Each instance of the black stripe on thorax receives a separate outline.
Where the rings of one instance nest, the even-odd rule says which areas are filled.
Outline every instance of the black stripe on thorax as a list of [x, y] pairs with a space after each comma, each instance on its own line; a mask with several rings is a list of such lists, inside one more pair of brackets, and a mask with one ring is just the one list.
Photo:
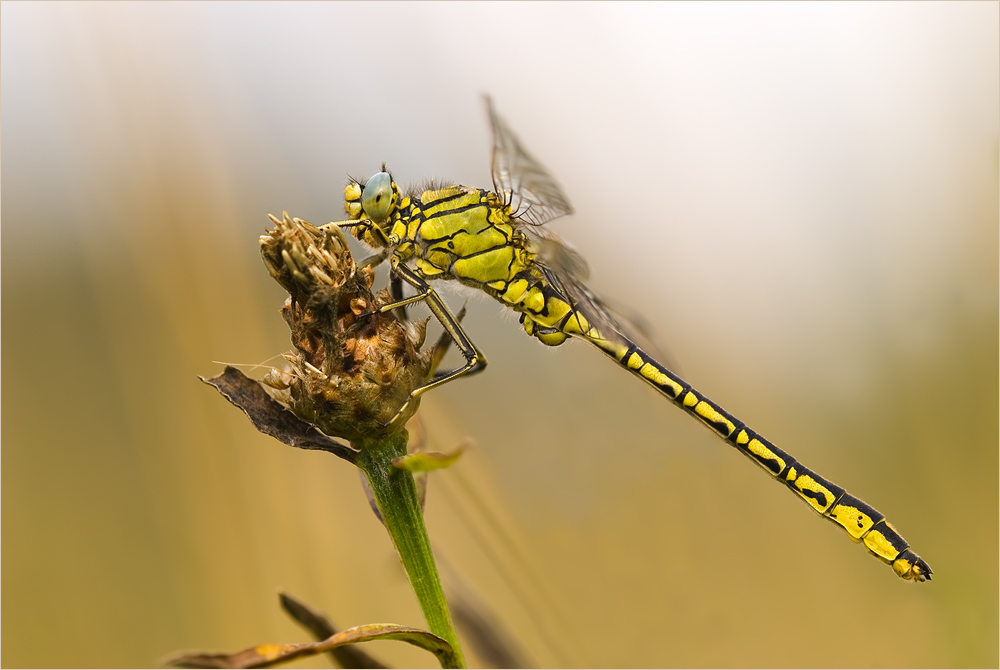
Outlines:
[[411, 199], [412, 204], [422, 207], [433, 207], [448, 203], [453, 200], [468, 196], [471, 192], [467, 190], [459, 190], [458, 193], [430, 201], [431, 202], [425, 203], [422, 200], [423, 193], [421, 196]]
[[[475, 209], [480, 208], [487, 207], [486, 203], [478, 202], [468, 205], [455, 208], [450, 208], [435, 212], [429, 215], [422, 211], [424, 221], [454, 214], [458, 214]], [[440, 206], [437, 202], [434, 207]]]

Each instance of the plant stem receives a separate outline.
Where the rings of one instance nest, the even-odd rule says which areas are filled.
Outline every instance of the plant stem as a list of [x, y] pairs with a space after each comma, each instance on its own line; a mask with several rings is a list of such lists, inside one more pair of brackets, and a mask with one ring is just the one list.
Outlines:
[[399, 555], [431, 632], [448, 641], [454, 650], [454, 664], [445, 667], [466, 668], [465, 661], [441, 585], [411, 473], [394, 467], [391, 460], [406, 455], [407, 432], [403, 430], [378, 440], [371, 440], [363, 444], [355, 463], [364, 473], [388, 531]]

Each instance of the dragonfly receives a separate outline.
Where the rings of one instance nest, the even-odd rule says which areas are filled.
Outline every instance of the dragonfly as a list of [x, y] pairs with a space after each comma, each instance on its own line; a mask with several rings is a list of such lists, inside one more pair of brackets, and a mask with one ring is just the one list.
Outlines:
[[[610, 308], [583, 284], [589, 272], [584, 258], [542, 225], [574, 211], [558, 182], [524, 147], [486, 98], [493, 134], [492, 189], [438, 183], [402, 192], [385, 166], [367, 181], [350, 179], [345, 189], [345, 210], [350, 219], [325, 225], [341, 227], [376, 251], [372, 264], [389, 260], [394, 289], [392, 301], [372, 313], [382, 313], [423, 301], [465, 357], [464, 366], [436, 374], [412, 392], [393, 420], [403, 419], [407, 406], [428, 390], [484, 369], [488, 361], [429, 282], [447, 279], [480, 290], [518, 313], [525, 332], [548, 346], [557, 346], [572, 338], [588, 342], [699, 421], [797, 495], [818, 514], [844, 528], [852, 540], [889, 565], [899, 577], [916, 583], [931, 579], [932, 571], [879, 511], [802, 464], [691, 386], [637, 344], [636, 328]], [[416, 291], [413, 296], [403, 297], [403, 281]]]

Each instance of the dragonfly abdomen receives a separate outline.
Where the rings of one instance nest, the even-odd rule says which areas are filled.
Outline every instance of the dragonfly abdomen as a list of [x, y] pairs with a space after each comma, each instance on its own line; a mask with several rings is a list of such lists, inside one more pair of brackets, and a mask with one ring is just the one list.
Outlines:
[[702, 394], [624, 337], [613, 340], [581, 336], [633, 374], [652, 386], [687, 412], [697, 418], [714, 432], [795, 493], [819, 514], [844, 528], [854, 542], [863, 542], [868, 551], [892, 567], [901, 578], [916, 581], [929, 579], [932, 572], [926, 562], [913, 552], [905, 541], [880, 512], [803, 465]]

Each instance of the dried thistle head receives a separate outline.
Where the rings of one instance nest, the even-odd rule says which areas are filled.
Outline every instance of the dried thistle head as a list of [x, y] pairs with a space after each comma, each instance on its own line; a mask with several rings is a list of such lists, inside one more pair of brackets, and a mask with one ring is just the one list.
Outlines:
[[[264, 380], [296, 415], [329, 435], [360, 443], [380, 435], [413, 390], [425, 382], [432, 365], [432, 349], [420, 351], [426, 332], [426, 322], [401, 322], [389, 313], [372, 313], [391, 301], [386, 290], [374, 296], [371, 291], [375, 272], [367, 264], [359, 270], [353, 260], [344, 235], [338, 228], [322, 229], [285, 213], [282, 219], [270, 217], [276, 227], [260, 238], [262, 258], [271, 276], [290, 293], [281, 311], [290, 329], [294, 352], [285, 355], [288, 365], [285, 375], [272, 375]], [[413, 401], [406, 411], [411, 416], [419, 403]]]

